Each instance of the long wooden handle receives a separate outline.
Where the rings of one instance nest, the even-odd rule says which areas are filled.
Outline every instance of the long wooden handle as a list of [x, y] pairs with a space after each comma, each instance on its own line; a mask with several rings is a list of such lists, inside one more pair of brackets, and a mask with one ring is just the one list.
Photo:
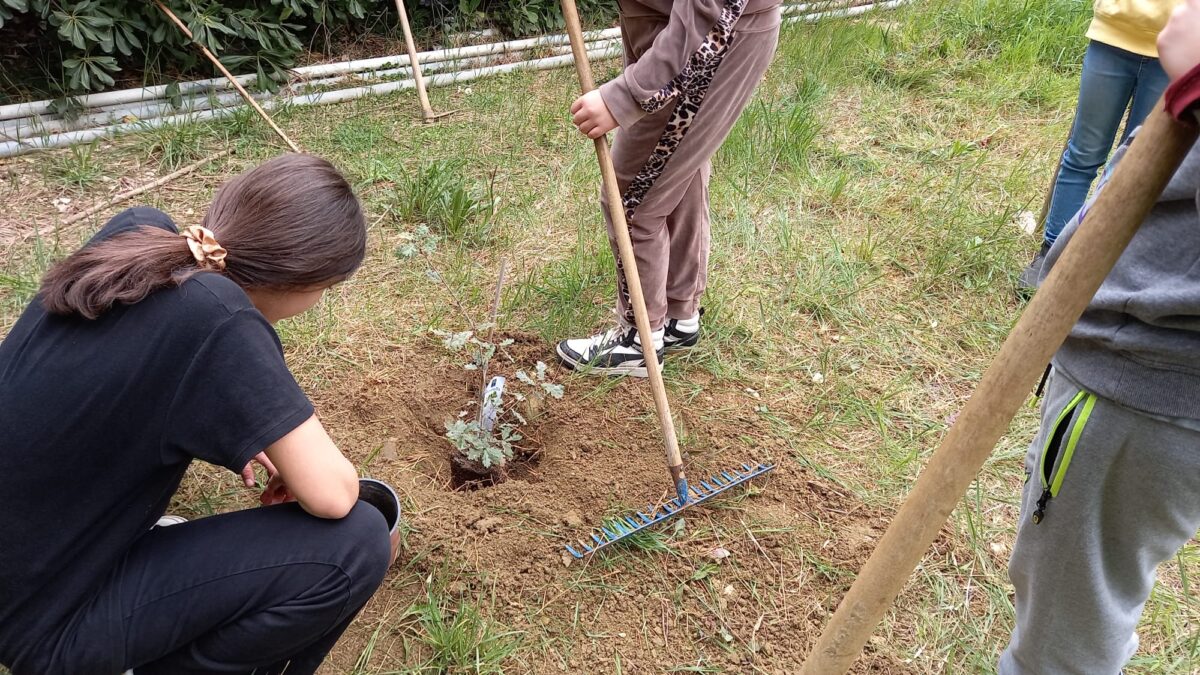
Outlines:
[[[606, 136], [602, 136], [594, 141], [611, 219], [641, 342], [643, 354], [666, 449], [667, 464], [678, 496], [683, 501], [688, 501], [688, 490], [672, 416], [652, 336], [651, 329], [619, 188]], [[587, 93], [595, 89], [579, 15], [574, 0], [561, 0], [565, 21], [569, 35], [576, 68], [583, 93]]]
[[193, 34], [177, 16], [159, 0], [154, 1], [159, 8], [202, 52], [210, 61], [230, 82], [244, 99], [288, 146], [293, 152], [302, 153], [302, 149], [290, 139], [287, 135], [261, 107], [228, 70], [223, 65], [215, 55], [203, 45], [195, 41]]
[[847, 671], [956, 506], [1041, 374], [1149, 212], [1197, 139], [1198, 128], [1181, 124], [1168, 115], [1160, 102], [1116, 169], [1109, 182], [1001, 348], [997, 356], [930, 461], [824, 631], [802, 671], [809, 675], [839, 674]]
[[437, 117], [432, 108], [427, 93], [418, 58], [417, 52], [403, 0], [394, 0], [399, 17], [407, 51], [410, 58], [410, 65], [423, 115], [426, 121]]

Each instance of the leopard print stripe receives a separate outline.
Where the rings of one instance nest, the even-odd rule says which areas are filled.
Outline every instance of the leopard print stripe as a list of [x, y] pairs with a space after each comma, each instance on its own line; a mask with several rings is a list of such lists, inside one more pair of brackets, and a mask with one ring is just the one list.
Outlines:
[[[718, 20], [695, 53], [690, 57], [683, 70], [650, 98], [638, 103], [647, 114], [657, 112], [675, 98], [676, 105], [654, 150], [622, 196], [627, 221], [632, 221], [634, 212], [666, 169], [667, 164], [692, 125], [701, 107], [713, 79], [735, 37], [734, 27], [745, 8], [747, 0], [727, 0]], [[622, 262], [617, 256], [618, 289], [627, 308], [623, 319], [631, 326], [634, 322], [631, 300]]]

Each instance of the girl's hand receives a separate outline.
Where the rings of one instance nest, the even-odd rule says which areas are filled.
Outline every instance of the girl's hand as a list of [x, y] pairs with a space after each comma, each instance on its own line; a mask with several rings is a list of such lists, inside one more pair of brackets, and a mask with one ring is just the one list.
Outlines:
[[260, 503], [265, 506], [275, 505], [296, 500], [282, 479], [278, 474], [274, 474], [270, 479], [264, 491], [260, 496]]
[[1172, 81], [1179, 79], [1200, 64], [1200, 0], [1188, 0], [1176, 9], [1167, 25], [1159, 35], [1158, 42], [1160, 61], [1164, 69]]
[[593, 139], [598, 139], [619, 126], [604, 102], [599, 90], [594, 90], [577, 98], [570, 108], [573, 118], [573, 122], [580, 132]]
[[246, 487], [251, 488], [255, 487], [257, 483], [256, 477], [253, 465], [257, 462], [266, 469], [268, 476], [268, 480], [275, 478], [278, 472], [274, 465], [264, 452], [257, 455], [246, 465], [241, 474]]

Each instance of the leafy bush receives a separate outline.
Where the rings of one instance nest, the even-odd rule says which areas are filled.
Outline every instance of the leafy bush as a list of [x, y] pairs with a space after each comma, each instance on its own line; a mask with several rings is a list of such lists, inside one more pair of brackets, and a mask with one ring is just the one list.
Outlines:
[[[465, 18], [486, 16], [501, 31], [510, 35], [525, 35], [564, 30], [565, 24], [559, 0], [457, 0], [457, 15]], [[611, 20], [616, 6], [615, 2], [600, 0], [578, 0], [577, 5], [582, 17], [593, 17], [602, 21]]]
[[[62, 80], [57, 83], [64, 93], [79, 93], [115, 85], [115, 77], [123, 68], [134, 67], [155, 71], [194, 68], [200, 61], [196, 50], [154, 3], [143, 0], [0, 0], [0, 42], [6, 31], [31, 30], [42, 39], [45, 58], [61, 55]], [[228, 68], [259, 73], [259, 87], [271, 87], [270, 75], [292, 65], [295, 56], [306, 46], [300, 38], [365, 18], [368, 6], [365, 0], [273, 0], [269, 3], [243, 1], [221, 2], [214, 0], [176, 0], [167, 4], [193, 32], [195, 40], [219, 56]], [[19, 26], [9, 26], [20, 15], [29, 15]]]
[[[66, 96], [113, 87], [121, 75], [178, 73], [210, 68], [205, 60], [153, 2], [145, 0], [0, 0], [0, 44], [21, 48], [0, 50], [0, 71], [41, 74], [51, 80], [46, 86]], [[232, 71], [257, 73], [259, 89], [271, 89], [282, 70], [292, 66], [298, 54], [305, 48], [329, 46], [331, 39], [340, 34], [354, 35], [368, 25], [392, 32], [397, 24], [393, 3], [362, 0], [272, 0], [268, 3], [245, 0], [170, 0], [166, 3], [192, 31], [196, 40], [215, 54]], [[463, 30], [493, 24], [509, 34], [528, 34], [560, 29], [563, 23], [557, 0], [410, 0], [409, 11], [418, 30]], [[583, 0], [580, 11], [610, 21], [616, 3]]]

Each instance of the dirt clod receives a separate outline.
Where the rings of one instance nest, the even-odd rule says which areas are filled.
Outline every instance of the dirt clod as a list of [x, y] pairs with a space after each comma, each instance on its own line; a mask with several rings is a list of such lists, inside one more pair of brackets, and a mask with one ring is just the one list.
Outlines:
[[492, 516], [494, 517], [486, 517], [478, 519], [471, 524], [471, 528], [480, 533], [488, 533], [498, 528], [503, 522], [501, 518]]

